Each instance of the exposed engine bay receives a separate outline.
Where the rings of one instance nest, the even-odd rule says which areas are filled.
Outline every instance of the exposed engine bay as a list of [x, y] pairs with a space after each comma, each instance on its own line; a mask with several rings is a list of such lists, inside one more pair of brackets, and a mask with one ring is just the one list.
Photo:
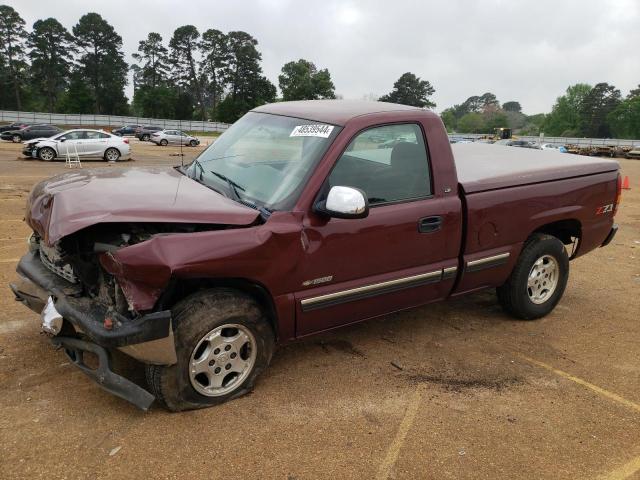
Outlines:
[[135, 318], [138, 314], [128, 302], [120, 286], [113, 276], [104, 270], [99, 261], [100, 255], [149, 240], [155, 236], [182, 233], [189, 233], [222, 229], [227, 226], [203, 224], [178, 224], [156, 223], [135, 224], [131, 223], [106, 223], [91, 226], [61, 239], [52, 246], [47, 246], [35, 232], [28, 240], [31, 252], [37, 252], [43, 264], [47, 269], [71, 283], [82, 287], [82, 295], [100, 303], [109, 309], [129, 318]]

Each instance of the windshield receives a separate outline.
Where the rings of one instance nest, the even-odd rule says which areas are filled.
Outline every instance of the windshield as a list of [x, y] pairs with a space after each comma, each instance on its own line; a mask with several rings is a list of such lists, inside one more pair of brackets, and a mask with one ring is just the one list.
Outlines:
[[272, 210], [283, 210], [291, 208], [297, 199], [306, 180], [339, 131], [339, 127], [315, 121], [269, 114], [250, 112], [239, 120], [187, 167], [185, 174], [217, 190], [222, 190], [232, 198]]

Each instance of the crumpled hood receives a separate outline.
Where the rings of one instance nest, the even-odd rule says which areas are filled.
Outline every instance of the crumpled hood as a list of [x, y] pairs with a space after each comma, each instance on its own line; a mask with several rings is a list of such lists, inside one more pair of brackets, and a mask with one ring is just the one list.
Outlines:
[[252, 224], [259, 215], [257, 211], [233, 201], [185, 176], [173, 168], [103, 168], [68, 172], [43, 181], [33, 188], [27, 203], [26, 221], [44, 240], [46, 244], [52, 245], [63, 237], [95, 224], [121, 222], [164, 223], [192, 223], [243, 226]]

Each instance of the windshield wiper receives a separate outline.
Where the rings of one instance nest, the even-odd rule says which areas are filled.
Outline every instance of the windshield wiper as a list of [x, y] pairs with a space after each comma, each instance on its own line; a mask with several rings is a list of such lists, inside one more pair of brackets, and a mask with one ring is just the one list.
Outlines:
[[[201, 163], [196, 159], [194, 159], [193, 164], [200, 169], [200, 171], [199, 180], [202, 181], [203, 179], [203, 175], [205, 172], [203, 167]], [[194, 177], [191, 178], [195, 179], [195, 176]], [[194, 176], [195, 174], [195, 172], [194, 171]]]
[[236, 200], [242, 201], [242, 198], [238, 191], [245, 191], [246, 189], [224, 175], [218, 172], [211, 170], [210, 172], [214, 175], [226, 182], [230, 190], [233, 194]]
[[228, 184], [230, 190], [233, 194], [235, 196], [235, 200], [251, 208], [260, 212], [262, 217], [266, 220], [271, 215], [272, 211], [265, 207], [257, 205], [245, 199], [244, 200], [238, 192], [247, 190], [242, 186], [238, 184], [224, 175], [218, 172], [209, 171], [214, 175], [223, 180]]

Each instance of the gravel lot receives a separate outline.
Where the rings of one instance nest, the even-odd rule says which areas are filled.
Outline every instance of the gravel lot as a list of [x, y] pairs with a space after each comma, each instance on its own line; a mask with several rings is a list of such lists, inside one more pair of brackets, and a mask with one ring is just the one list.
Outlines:
[[[535, 322], [516, 322], [500, 311], [493, 291], [382, 318], [278, 349], [271, 366], [252, 394], [215, 408], [173, 415], [155, 407], [147, 414], [101, 390], [74, 367], [39, 332], [39, 318], [14, 300], [6, 284], [13, 279], [15, 264], [26, 248], [25, 239], [29, 232], [22, 220], [26, 198], [34, 182], [65, 170], [64, 162], [47, 163], [19, 158], [20, 146], [0, 141], [0, 363], [0, 477], [5, 478], [221, 478], [275, 478], [284, 480], [318, 478], [476, 479], [481, 478], [616, 479], [640, 477], [640, 161], [620, 160], [624, 175], [630, 176], [632, 189], [624, 193], [617, 220], [622, 228], [612, 244], [573, 262], [565, 297], [551, 316]], [[179, 148], [154, 146], [132, 140], [132, 160], [124, 166], [177, 165]], [[203, 148], [183, 148], [187, 161]], [[84, 161], [85, 168], [103, 163]]]

